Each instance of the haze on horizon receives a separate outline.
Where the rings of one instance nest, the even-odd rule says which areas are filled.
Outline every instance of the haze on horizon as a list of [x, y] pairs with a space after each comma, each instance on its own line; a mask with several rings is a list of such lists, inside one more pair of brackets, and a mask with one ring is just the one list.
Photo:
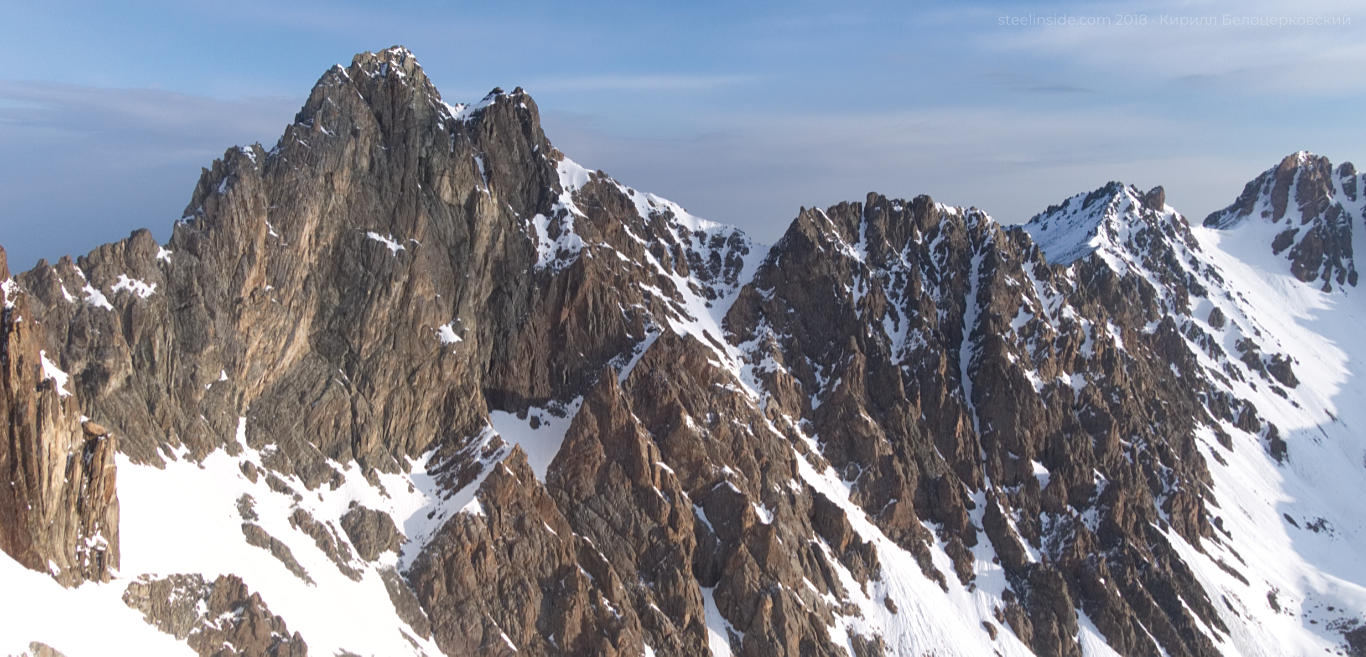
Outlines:
[[1338, 162], [1366, 158], [1366, 141], [1355, 124], [1366, 81], [1353, 73], [1366, 65], [1366, 18], [1349, 2], [1309, 1], [1290, 8], [1272, 2], [1006, 3], [919, 9], [889, 2], [839, 9], [815, 2], [612, 6], [605, 3], [540, 3], [524, 16], [501, 4], [357, 3], [177, 3], [146, 0], [125, 5], [32, 3], [9, 7], [0, 35], [6, 66], [0, 81], [0, 237], [15, 271], [66, 253], [80, 253], [146, 226], [164, 241], [188, 200], [200, 170], [232, 144], [274, 143], [325, 69], [360, 52], [402, 43], [414, 51], [448, 102], [476, 101], [494, 86], [523, 86], [537, 100], [550, 141], [583, 165], [605, 170], [623, 182], [673, 199], [700, 216], [740, 226], [762, 241], [774, 241], [802, 205], [822, 207], [874, 191], [903, 198], [927, 192], [944, 203], [982, 207], [1002, 222], [1020, 222], [1053, 203], [1116, 178], [1143, 188], [1165, 185], [1168, 202], [1195, 220], [1235, 199], [1243, 184], [1293, 150], [1308, 149]]

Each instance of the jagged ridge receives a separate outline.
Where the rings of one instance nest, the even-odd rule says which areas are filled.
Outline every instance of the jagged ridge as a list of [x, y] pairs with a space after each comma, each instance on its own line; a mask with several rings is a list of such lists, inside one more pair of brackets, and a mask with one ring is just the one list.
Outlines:
[[[1246, 542], [1259, 529], [1277, 546], [1295, 517], [1315, 513], [1340, 536], [1314, 549], [1351, 556], [1352, 515], [1317, 498], [1291, 509], [1231, 503], [1249, 471], [1275, 491], [1276, 462], [1329, 463], [1299, 432], [1327, 412], [1339, 388], [1297, 382], [1296, 370], [1319, 362], [1293, 342], [1321, 346], [1291, 318], [1258, 318], [1245, 298], [1269, 299], [1208, 228], [1191, 229], [1161, 196], [1114, 184], [1045, 212], [1023, 229], [1000, 227], [982, 212], [879, 197], [802, 213], [772, 249], [568, 161], [541, 134], [535, 103], [519, 88], [470, 106], [445, 104], [407, 49], [392, 48], [328, 70], [276, 147], [232, 148], [204, 174], [168, 245], [143, 233], [17, 277], [80, 409], [119, 435], [122, 569], [132, 605], [186, 644], [168, 640], [84, 587], [58, 593], [16, 574], [35, 598], [130, 619], [105, 631], [142, 644], [211, 654], [243, 626], [185, 610], [221, 589], [270, 632], [238, 650], [435, 654], [909, 654], [929, 648], [952, 654], [1260, 654], [1316, 650], [1349, 639], [1363, 580], [1350, 572], [1336, 590], [1303, 586], [1301, 575], [1264, 574], [1287, 556]], [[1261, 612], [1268, 589], [1323, 610], [1320, 633]], [[79, 655], [83, 644], [35, 621], [31, 635]], [[132, 581], [138, 574], [170, 571], [183, 578]], [[166, 534], [164, 517], [182, 518], [187, 530]], [[235, 570], [241, 581], [193, 579]]]
[[1361, 229], [1353, 229], [1358, 220], [1366, 216], [1366, 200], [1357, 195], [1366, 183], [1351, 163], [1344, 163], [1335, 169], [1327, 158], [1301, 151], [1285, 157], [1279, 165], [1265, 171], [1247, 185], [1234, 203], [1209, 215], [1203, 223], [1206, 227], [1264, 232], [1275, 231], [1270, 243], [1272, 253], [1290, 260], [1292, 273], [1303, 282], [1321, 281], [1324, 292], [1346, 285], [1355, 287], [1358, 279], [1354, 257], [1354, 246]]

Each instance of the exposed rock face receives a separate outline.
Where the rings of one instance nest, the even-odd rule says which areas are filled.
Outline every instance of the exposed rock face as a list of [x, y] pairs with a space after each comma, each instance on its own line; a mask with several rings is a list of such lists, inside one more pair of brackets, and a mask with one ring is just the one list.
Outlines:
[[265, 550], [284, 565], [290, 573], [302, 580], [311, 584], [315, 582], [302, 565], [298, 563], [290, 547], [284, 542], [268, 533], [258, 525], [248, 522], [241, 525], [242, 532], [248, 544]]
[[28, 651], [20, 657], [66, 657], [61, 652], [41, 642], [31, 642]]
[[1326, 157], [1300, 152], [1286, 157], [1278, 166], [1264, 172], [1246, 186], [1243, 192], [1233, 204], [1208, 216], [1203, 223], [1208, 227], [1228, 228], [1250, 220], [1275, 224], [1279, 231], [1271, 245], [1272, 252], [1289, 259], [1292, 273], [1302, 281], [1321, 281], [1325, 292], [1341, 286], [1356, 286], [1358, 279], [1353, 250], [1353, 230], [1363, 230], [1357, 223], [1363, 219], [1363, 204], [1359, 194], [1366, 193], [1362, 177], [1349, 162], [1334, 169]]
[[291, 635], [284, 620], [272, 614], [259, 595], [250, 592], [239, 577], [222, 576], [208, 583], [200, 575], [173, 575], [162, 579], [139, 578], [128, 586], [123, 598], [127, 605], [142, 612], [149, 622], [163, 631], [185, 641], [202, 657], [307, 657], [307, 643], [296, 633]]
[[588, 654], [611, 655], [632, 654], [640, 650], [639, 621], [624, 599], [621, 581], [588, 543], [577, 537], [517, 448], [488, 475], [479, 488], [476, 511], [456, 515], [424, 551], [409, 573], [419, 598], [430, 617], [439, 644], [447, 654]]
[[839, 654], [829, 630], [849, 584], [837, 574], [842, 567], [864, 574], [876, 568], [876, 557], [855, 537], [846, 536], [831, 549], [823, 549], [817, 529], [823, 527], [813, 506], [815, 493], [800, 475], [799, 455], [789, 437], [776, 430], [745, 389], [746, 383], [722, 365], [714, 348], [691, 336], [664, 335], [654, 343], [624, 382], [633, 409], [694, 507], [697, 547], [693, 559], [693, 573], [726, 625], [718, 630], [740, 654]]
[[430, 620], [408, 582], [395, 570], [391, 568], [384, 568], [380, 572], [387, 593], [399, 617], [419, 636], [424, 638], [431, 637], [432, 633]]
[[342, 518], [342, 527], [350, 541], [356, 548], [361, 559], [374, 562], [384, 551], [397, 551], [402, 548], [403, 538], [398, 531], [392, 518], [388, 514], [359, 505], [353, 505]]
[[118, 567], [118, 509], [114, 455], [116, 439], [103, 426], [79, 418], [80, 407], [65, 373], [60, 370], [61, 354], [44, 350], [44, 333], [47, 328], [23, 291], [11, 280], [3, 254], [0, 250], [0, 280], [4, 280], [4, 307], [0, 317], [0, 425], [7, 427], [6, 446], [0, 454], [0, 547], [18, 562], [34, 570], [49, 572], [68, 587], [86, 580], [108, 580], [110, 569]]
[[[870, 194], [864, 201], [802, 211], [772, 249], [576, 164], [550, 146], [528, 95], [497, 90], [473, 106], [445, 104], [410, 52], [395, 47], [328, 70], [276, 147], [233, 148], [206, 170], [166, 246], [142, 231], [76, 259], [42, 264], [5, 288], [3, 409], [12, 420], [3, 466], [19, 483], [0, 495], [0, 547], [33, 569], [55, 563], [65, 584], [104, 577], [119, 562], [112, 440], [144, 483], [199, 467], [226, 493], [205, 508], [253, 572], [209, 560], [204, 573], [133, 579], [124, 598], [156, 627], [205, 654], [294, 655], [353, 651], [307, 617], [281, 617], [342, 590], [376, 597], [364, 614], [384, 618], [388, 652], [461, 655], [822, 655], [989, 654], [1081, 657], [1084, 645], [1102, 641], [1122, 655], [1209, 656], [1246, 641], [1252, 595], [1215, 587], [1209, 568], [1251, 590], [1268, 563], [1226, 527], [1215, 484], [1229, 463], [1295, 462], [1306, 448], [1284, 423], [1317, 384], [1273, 325], [1260, 322], [1165, 194], [1113, 183], [1050, 208], [1022, 227], [1002, 227], [980, 211]], [[1350, 249], [1357, 174], [1303, 157], [1270, 172], [1210, 225], [1228, 226], [1265, 210], [1269, 224], [1300, 222], [1285, 243], [1293, 275], [1335, 289], [1356, 284]], [[71, 374], [63, 395], [41, 354]], [[1334, 532], [1328, 520], [1303, 517], [1305, 526]]]
[[[1082, 288], [1045, 265], [1024, 230], [1004, 230], [979, 212], [945, 208], [922, 196], [908, 203], [872, 195], [863, 203], [802, 212], [730, 312], [727, 326], [746, 344], [768, 390], [784, 391], [769, 404], [803, 432], [820, 438], [821, 452], [852, 486], [853, 498], [887, 534], [909, 552], [925, 554], [937, 537], [953, 559], [953, 576], [966, 584], [974, 580], [973, 553], [986, 541], [1004, 566], [1009, 586], [1000, 593], [1023, 607], [1009, 625], [1039, 654], [1078, 655], [1075, 608], [1084, 609], [1122, 654], [1154, 651], [1140, 628], [1162, 628], [1153, 635], [1169, 654], [1216, 654], [1198, 625], [1219, 622], [1209, 601], [1155, 528], [1169, 523], [1193, 543], [1210, 533], [1198, 493], [1206, 477], [1190, 436], [1193, 422], [1207, 416], [1191, 386], [1174, 384], [1171, 355], [1162, 345], [1175, 328], [1104, 334], [1107, 326], [1141, 326], [1166, 312], [1144, 280], [1112, 270], [1100, 258], [1078, 265]], [[1105, 188], [1086, 201], [1113, 203], [1121, 188]], [[1154, 498], [1181, 499], [1180, 515], [1159, 507]], [[1193, 372], [1194, 360], [1177, 352], [1175, 362]], [[1150, 213], [1153, 194], [1134, 205]], [[936, 530], [936, 538], [923, 531], [922, 519]], [[1085, 389], [1075, 389], [1075, 376], [1085, 376]], [[1119, 436], [1140, 436], [1125, 447]]]
[[1351, 657], [1361, 657], [1366, 656], [1366, 627], [1359, 627], [1343, 633], [1348, 649], [1347, 654]]
[[[81, 259], [31, 271], [24, 283], [46, 307], [49, 343], [71, 355], [72, 384], [99, 416], [128, 431], [124, 451], [139, 461], [157, 461], [157, 446], [185, 444], [196, 459], [230, 440], [238, 416], [277, 435], [281, 458], [272, 466], [316, 485], [333, 477], [327, 458], [385, 470], [396, 470], [399, 457], [420, 455], [439, 437], [469, 435], [482, 424], [481, 384], [499, 328], [479, 320], [526, 313], [527, 290], [493, 286], [505, 270], [528, 271], [535, 255], [531, 243], [506, 237], [548, 203], [555, 175], [549, 149], [536, 122], [535, 106], [521, 95], [491, 97], [473, 121], [455, 118], [408, 54], [390, 50], [327, 72], [276, 149], [235, 148], [204, 173], [185, 216], [164, 248], [142, 232]], [[87, 277], [95, 288], [108, 291], [109, 308], [66, 299]], [[140, 282], [133, 290], [113, 292], [121, 275]], [[444, 325], [463, 341], [449, 345], [438, 338]], [[483, 154], [490, 179], [483, 181], [475, 159]], [[492, 295], [490, 315], [470, 313]]]
[[617, 383], [616, 373], [609, 369], [603, 373], [578, 412], [545, 478], [548, 491], [567, 515], [566, 520], [585, 544], [580, 549], [595, 552], [604, 578], [621, 581], [629, 608], [656, 610], [637, 621], [648, 627], [648, 644], [670, 653], [697, 654], [707, 645], [701, 593], [690, 571], [697, 551], [693, 510], [674, 473], [669, 469], [650, 435], [639, 423]]

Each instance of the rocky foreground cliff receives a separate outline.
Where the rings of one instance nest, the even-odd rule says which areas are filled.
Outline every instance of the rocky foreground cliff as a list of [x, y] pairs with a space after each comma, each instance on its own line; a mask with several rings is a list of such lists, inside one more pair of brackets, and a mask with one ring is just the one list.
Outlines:
[[274, 148], [234, 147], [205, 171], [167, 244], [146, 233], [5, 279], [0, 409], [9, 419], [0, 502], [1, 652], [80, 656], [124, 645], [148, 654], [249, 655], [1202, 655], [1366, 654], [1366, 519], [1355, 502], [1366, 494], [1366, 387], [1354, 380], [1363, 307], [1353, 258], [1366, 223], [1366, 181], [1349, 166], [1299, 152], [1253, 181], [1232, 205], [1195, 226], [1152, 191], [1113, 183], [1050, 208], [1022, 226], [1002, 226], [980, 210], [880, 196], [801, 213], [772, 247], [575, 163], [548, 142], [528, 94], [495, 90], [475, 105], [446, 104], [409, 51], [395, 47], [328, 70]]

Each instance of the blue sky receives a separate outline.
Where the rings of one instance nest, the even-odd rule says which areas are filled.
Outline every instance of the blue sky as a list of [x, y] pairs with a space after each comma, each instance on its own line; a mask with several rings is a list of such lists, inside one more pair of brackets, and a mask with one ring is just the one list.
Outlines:
[[200, 169], [234, 143], [273, 144], [323, 70], [360, 52], [400, 44], [412, 48], [449, 102], [476, 100], [494, 86], [523, 86], [538, 100], [549, 139], [580, 163], [607, 171], [627, 184], [672, 198], [699, 215], [741, 226], [766, 242], [777, 238], [800, 207], [862, 199], [868, 191], [908, 197], [925, 192], [944, 202], [982, 207], [1004, 222], [1022, 221], [1053, 202], [1117, 179], [1144, 187], [1165, 185], [1169, 202], [1195, 220], [1234, 199], [1245, 182], [1292, 151], [1309, 148], [1337, 161], [1366, 158], [1358, 110], [1366, 96], [1366, 16], [1349, 2], [1219, 2], [945, 4], [873, 3], [841, 8], [827, 2], [660, 3], [492, 3], [486, 2], [278, 3], [242, 2], [10, 3], [0, 31], [0, 238], [16, 270], [40, 258], [83, 252], [144, 225], [164, 239], [187, 201]]

